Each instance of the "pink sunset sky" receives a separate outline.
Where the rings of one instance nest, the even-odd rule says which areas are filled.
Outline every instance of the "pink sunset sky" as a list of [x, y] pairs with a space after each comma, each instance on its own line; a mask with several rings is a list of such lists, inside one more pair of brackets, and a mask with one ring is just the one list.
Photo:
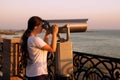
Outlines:
[[86, 19], [87, 17], [88, 21], [88, 29], [120, 29], [120, 0], [0, 0], [0, 29], [26, 29], [27, 25], [27, 20], [32, 16], [39, 16], [44, 19]]

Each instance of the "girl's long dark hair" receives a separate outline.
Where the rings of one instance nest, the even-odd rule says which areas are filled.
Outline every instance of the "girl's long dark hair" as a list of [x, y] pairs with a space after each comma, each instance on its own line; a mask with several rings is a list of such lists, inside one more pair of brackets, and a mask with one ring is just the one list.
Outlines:
[[27, 47], [27, 42], [28, 38], [33, 30], [35, 26], [40, 26], [38, 25], [42, 24], [42, 19], [40, 17], [35, 16], [31, 17], [28, 21], [28, 26], [25, 32], [24, 32], [22, 37], [21, 38], [21, 50], [20, 48], [22, 55], [23, 60], [22, 58], [23, 61], [22, 62], [25, 68], [27, 64], [27, 58], [29, 58], [29, 55]]

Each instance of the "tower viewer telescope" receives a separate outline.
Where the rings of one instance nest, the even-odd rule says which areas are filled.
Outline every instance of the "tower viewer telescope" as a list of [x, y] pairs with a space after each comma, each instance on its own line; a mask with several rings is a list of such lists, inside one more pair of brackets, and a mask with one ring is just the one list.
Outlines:
[[[77, 33], [81, 32], [85, 32], [87, 29], [87, 23], [88, 19], [62, 19], [64, 20], [60, 19], [62, 20], [43, 20], [43, 26], [42, 26], [48, 33], [52, 33], [52, 29], [54, 25], [54, 24], [58, 24], [59, 28], [58, 29], [58, 37], [60, 40], [58, 41], [65, 42], [63, 41], [68, 41], [70, 37], [70, 33], [76, 33], [77, 31]], [[66, 33], [67, 34], [66, 39], [60, 37], [60, 33]]]
[[62, 26], [66, 24], [69, 24], [70, 28], [70, 32], [73, 32], [71, 33], [76, 32], [85, 32], [87, 29], [87, 23], [88, 19], [61, 19], [57, 20], [58, 19], [54, 20], [46, 20], [51, 24], [58, 24]]

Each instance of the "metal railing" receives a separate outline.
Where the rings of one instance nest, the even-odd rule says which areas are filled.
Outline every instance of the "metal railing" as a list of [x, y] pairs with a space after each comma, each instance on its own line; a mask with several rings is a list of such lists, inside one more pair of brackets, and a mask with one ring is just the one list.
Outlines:
[[[71, 75], [72, 78], [69, 80], [119, 80], [120, 78], [120, 59], [116, 58], [109, 57], [96, 55], [92, 54], [85, 53], [81, 52], [75, 52], [74, 50], [73, 55], [74, 53], [73, 60], [74, 69], [73, 67], [74, 71], [72, 72], [74, 73], [72, 77]], [[54, 70], [55, 68], [54, 61], [55, 63], [54, 54], [49, 53], [48, 58], [48, 66], [49, 64], [48, 68], [49, 74], [51, 80], [56, 80]]]
[[101, 56], [90, 54], [78, 52], [73, 52], [74, 54], [73, 60], [74, 68], [74, 80], [119, 80], [120, 78], [120, 59], [109, 57]]
[[[102, 56], [90, 54], [87, 53], [77, 52], [74, 51], [73, 54], [74, 54], [73, 59], [73, 65], [74, 65], [73, 69], [73, 73], [74, 73], [71, 79], [74, 80], [119, 80], [120, 78], [120, 59], [116, 58]], [[24, 77], [24, 70], [23, 73], [20, 73], [19, 70], [20, 69], [19, 64], [21, 55], [20, 54], [20, 45], [19, 43], [15, 43], [11, 45], [14, 47], [12, 51], [12, 55], [10, 56], [14, 56], [12, 58], [11, 67], [11, 71], [10, 75], [15, 76], [22, 78]], [[47, 58], [48, 64], [48, 71], [50, 79], [50, 80], [54, 80], [56, 79], [55, 70], [55, 59], [54, 54], [50, 53], [48, 53], [48, 60]]]

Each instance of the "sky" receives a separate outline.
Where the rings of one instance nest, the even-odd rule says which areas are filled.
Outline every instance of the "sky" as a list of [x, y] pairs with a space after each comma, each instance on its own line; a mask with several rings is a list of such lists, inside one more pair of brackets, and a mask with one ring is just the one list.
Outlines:
[[42, 18], [43, 19], [88, 19], [87, 23], [88, 25], [88, 29], [120, 29], [120, 0], [0, 0], [0, 29], [26, 29], [27, 25], [27, 23], [28, 19], [32, 16], [38, 16]]

